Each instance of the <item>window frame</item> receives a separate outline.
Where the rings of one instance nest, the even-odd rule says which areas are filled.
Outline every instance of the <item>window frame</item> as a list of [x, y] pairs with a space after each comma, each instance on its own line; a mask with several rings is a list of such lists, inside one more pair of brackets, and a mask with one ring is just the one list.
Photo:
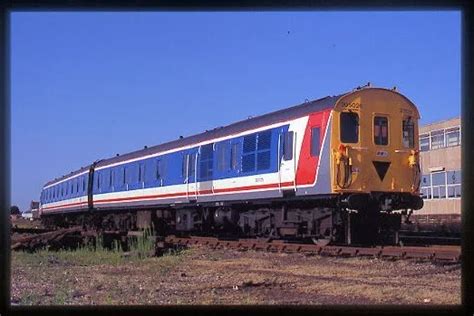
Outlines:
[[[313, 126], [312, 128], [311, 126], [311, 131], [310, 150], [310, 156], [313, 157], [319, 157], [321, 152], [321, 126]], [[318, 132], [317, 147], [316, 153], [314, 148], [315, 144], [314, 135], [314, 130], [316, 130], [317, 128]]]
[[239, 148], [240, 143], [232, 143], [231, 146], [230, 151], [231, 149], [230, 158], [230, 166], [231, 170], [238, 170], [238, 158]]
[[[379, 146], [389, 146], [390, 144], [390, 124], [389, 115], [385, 114], [374, 114], [372, 122], [373, 122], [372, 127], [372, 140], [374, 145]], [[387, 132], [385, 137], [382, 134], [382, 129], [383, 125], [380, 123], [385, 119]], [[375, 136], [376, 126], [379, 126], [380, 130], [379, 132], [379, 136]], [[378, 119], [379, 121], [379, 125], [376, 125], [376, 120]], [[384, 138], [386, 141], [385, 143], [383, 142]], [[380, 143], [376, 142], [380, 140]]]
[[289, 131], [285, 131], [282, 135], [282, 152], [283, 150], [282, 156], [282, 160], [287, 161], [289, 161], [293, 159], [294, 155], [294, 144], [295, 132], [293, 131], [287, 130]]
[[[343, 111], [345, 112], [340, 112], [339, 117], [339, 137], [340, 135], [339, 139], [341, 143], [352, 144], [358, 144], [360, 141], [360, 117], [358, 112], [352, 111]], [[357, 128], [356, 131], [356, 141], [350, 141], [346, 139], [342, 139], [345, 134], [343, 131], [346, 126], [343, 122], [343, 115], [344, 117], [347, 115], [355, 115], [356, 117]]]
[[[415, 122], [411, 116], [407, 116], [409, 117], [404, 117], [402, 120], [402, 144], [403, 148], [410, 149], [414, 149], [416, 144], [415, 143], [416, 136], [415, 129]], [[411, 126], [411, 138], [412, 139], [408, 139], [408, 146], [406, 146], [405, 141], [405, 136], [404, 134], [407, 126]], [[410, 133], [410, 129], [408, 129], [408, 133]], [[410, 147], [410, 141], [411, 140], [412, 143]], [[407, 136], [410, 137], [410, 135]]]

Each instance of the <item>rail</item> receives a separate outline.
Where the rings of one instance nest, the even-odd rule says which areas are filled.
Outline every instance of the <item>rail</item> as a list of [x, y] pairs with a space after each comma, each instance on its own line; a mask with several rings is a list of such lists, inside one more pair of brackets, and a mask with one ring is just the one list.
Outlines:
[[224, 248], [228, 248], [240, 250], [258, 250], [274, 252], [297, 253], [307, 253], [325, 256], [352, 257], [368, 257], [386, 259], [412, 259], [436, 261], [456, 263], [461, 261], [461, 248], [458, 246], [438, 246], [420, 247], [388, 246], [365, 247], [351, 246], [323, 246], [311, 244], [286, 243], [278, 240], [269, 242], [253, 239], [221, 240], [211, 237], [199, 237], [195, 236], [187, 237], [167, 236], [165, 241], [171, 244], [176, 244], [184, 246], [202, 245], [210, 247], [214, 249]]

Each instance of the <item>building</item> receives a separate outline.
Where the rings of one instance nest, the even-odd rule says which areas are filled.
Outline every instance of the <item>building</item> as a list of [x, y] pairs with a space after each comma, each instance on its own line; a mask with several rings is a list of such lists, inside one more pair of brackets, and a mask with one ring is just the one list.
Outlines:
[[39, 201], [31, 201], [30, 206], [30, 210], [32, 214], [32, 219], [36, 219], [39, 218]]
[[454, 222], [460, 224], [461, 206], [461, 144], [460, 117], [437, 122], [420, 127], [419, 131], [420, 149], [421, 179], [420, 190], [424, 200], [424, 205], [422, 209], [414, 212], [414, 217], [417, 222], [423, 223], [444, 224]]

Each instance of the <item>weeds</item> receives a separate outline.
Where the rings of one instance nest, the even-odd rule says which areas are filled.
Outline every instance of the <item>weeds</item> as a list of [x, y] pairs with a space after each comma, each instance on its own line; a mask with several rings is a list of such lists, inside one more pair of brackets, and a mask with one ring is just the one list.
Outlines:
[[64, 249], [57, 251], [51, 251], [45, 248], [37, 251], [35, 253], [19, 252], [15, 254], [15, 260], [23, 264], [35, 266], [68, 265], [88, 265], [108, 264], [117, 265], [126, 262], [134, 261], [153, 256], [155, 248], [155, 241], [152, 229], [146, 229], [141, 236], [130, 240], [129, 244], [129, 248], [127, 252], [123, 250], [119, 241], [115, 240], [110, 244], [106, 246], [105, 242], [102, 236], [97, 237], [95, 241], [90, 242], [75, 249]]
[[138, 238], [130, 240], [130, 252], [135, 255], [139, 259], [152, 256], [155, 250], [155, 240], [153, 234], [153, 230], [150, 228], [146, 228], [143, 232], [142, 236], [136, 237]]
[[[104, 304], [113, 304], [124, 301], [122, 290], [116, 291], [120, 283], [111, 286], [104, 279], [111, 282], [124, 278], [113, 272], [123, 269], [137, 269], [146, 274], [165, 276], [174, 270], [182, 261], [188, 251], [180, 249], [171, 249], [165, 252], [162, 257], [153, 257], [155, 244], [152, 230], [145, 230], [141, 236], [131, 240], [128, 249], [123, 250], [119, 241], [105, 243], [102, 238], [98, 238], [94, 241], [74, 249], [64, 249], [56, 251], [44, 249], [31, 253], [18, 251], [13, 253], [12, 262], [14, 269], [13, 274], [21, 272], [21, 279], [34, 287], [40, 284], [47, 285], [45, 294], [42, 289], [38, 292], [31, 291], [30, 287], [22, 287], [16, 295], [19, 305], [55, 305], [74, 304], [87, 300], [86, 294], [90, 295], [96, 299], [101, 299]], [[92, 273], [100, 271], [99, 275], [93, 279], [105, 285], [105, 293], [97, 292], [92, 285], [96, 283], [87, 276], [81, 275], [77, 271], [84, 271], [83, 267]], [[141, 294], [139, 301], [145, 304], [149, 303], [148, 297]], [[140, 288], [132, 290], [139, 293], [144, 290]], [[76, 295], [82, 291], [84, 295]], [[117, 267], [123, 263], [124, 267]]]

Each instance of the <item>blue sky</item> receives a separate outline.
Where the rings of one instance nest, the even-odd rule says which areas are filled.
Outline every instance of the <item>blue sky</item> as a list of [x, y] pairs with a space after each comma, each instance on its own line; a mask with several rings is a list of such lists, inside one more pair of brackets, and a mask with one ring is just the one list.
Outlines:
[[181, 135], [187, 136], [253, 116], [270, 112], [317, 98], [346, 92], [369, 81], [376, 87], [396, 87], [419, 107], [423, 124], [460, 115], [461, 89], [461, 15], [460, 11], [391, 12], [224, 12], [193, 13], [177, 12], [16, 12], [11, 15], [11, 132], [12, 202], [25, 211], [32, 199], [38, 200], [43, 183], [97, 160], [175, 139]]

